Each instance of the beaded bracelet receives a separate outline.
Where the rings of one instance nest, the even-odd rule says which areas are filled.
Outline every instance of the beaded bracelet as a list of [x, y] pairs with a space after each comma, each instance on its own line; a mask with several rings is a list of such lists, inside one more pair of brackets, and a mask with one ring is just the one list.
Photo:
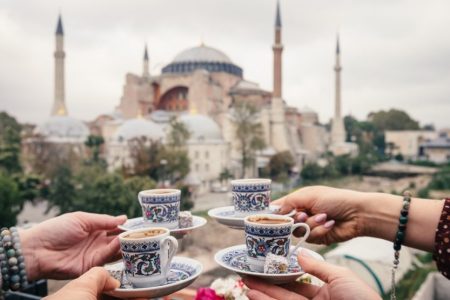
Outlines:
[[9, 289], [16, 291], [26, 286], [27, 284], [26, 270], [25, 265], [24, 258], [22, 254], [20, 239], [18, 231], [16, 227], [9, 228], [11, 229], [5, 228], [0, 229], [0, 263], [2, 278], [2, 290], [6, 291]]
[[406, 234], [405, 234], [408, 221], [408, 216], [411, 199], [411, 193], [408, 191], [404, 191], [403, 197], [404, 195], [402, 208], [400, 213], [398, 229], [395, 239], [393, 247], [395, 252], [394, 253], [394, 258], [392, 270], [391, 269], [392, 274], [391, 278], [392, 280], [391, 295], [390, 300], [396, 300], [395, 279], [395, 273], [398, 268], [401, 247], [404, 240]]

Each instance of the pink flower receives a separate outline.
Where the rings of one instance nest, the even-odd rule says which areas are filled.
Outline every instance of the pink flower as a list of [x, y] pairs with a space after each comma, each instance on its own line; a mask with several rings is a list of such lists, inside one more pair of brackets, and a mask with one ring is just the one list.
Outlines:
[[213, 289], [209, 288], [202, 288], [198, 289], [196, 296], [194, 300], [224, 300], [224, 298], [217, 295], [215, 291]]

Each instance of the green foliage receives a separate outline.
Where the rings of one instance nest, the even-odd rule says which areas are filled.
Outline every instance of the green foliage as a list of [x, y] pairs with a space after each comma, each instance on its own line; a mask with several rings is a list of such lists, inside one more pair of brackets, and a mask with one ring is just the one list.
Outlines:
[[272, 156], [270, 159], [268, 167], [269, 167], [270, 177], [279, 181], [282, 181], [287, 179], [290, 171], [295, 164], [294, 159], [289, 151], [283, 151], [285, 152], [280, 152]]
[[0, 172], [0, 218], [2, 226], [12, 226], [16, 224], [16, 218], [22, 209], [23, 201], [21, 200], [19, 190], [15, 181], [10, 177], [4, 173]]
[[323, 178], [323, 168], [318, 165], [319, 164], [313, 163], [306, 163], [301, 172], [301, 177], [306, 181], [315, 181], [320, 179]]
[[226, 169], [223, 169], [219, 176], [219, 180], [222, 182], [233, 178], [233, 176], [229, 169], [228, 168], [224, 168]]
[[93, 135], [89, 135], [86, 141], [85, 140], [85, 145], [90, 149], [91, 155], [91, 161], [95, 162], [99, 162], [100, 160], [100, 149], [103, 144], [104, 144], [104, 140], [102, 136]]
[[167, 136], [167, 144], [172, 147], [179, 148], [181, 148], [185, 146], [187, 141], [190, 137], [190, 133], [188, 129], [186, 127], [184, 123], [180, 122], [175, 118], [172, 118], [170, 122], [170, 128], [169, 132]]
[[250, 103], [241, 101], [235, 103], [232, 112], [232, 117], [236, 132], [236, 137], [238, 141], [241, 154], [241, 159], [242, 177], [245, 177], [245, 171], [247, 167], [254, 165], [257, 150], [264, 149], [265, 145], [261, 123], [257, 122], [259, 112], [258, 108]]
[[56, 170], [55, 175], [53, 179], [50, 184], [48, 197], [49, 205], [48, 210], [56, 206], [62, 213], [71, 211], [75, 210], [74, 207], [76, 198], [75, 189], [75, 184], [72, 173], [71, 169], [67, 166], [61, 166]]
[[[396, 293], [397, 299], [412, 299], [415, 294], [423, 283], [430, 272], [436, 271], [436, 267], [428, 266], [423, 268], [418, 268], [408, 271], [402, 279], [397, 283], [396, 288]], [[390, 294], [388, 293], [383, 295], [383, 299], [390, 300]]]
[[0, 170], [3, 170], [10, 174], [20, 172], [22, 170], [20, 162], [21, 142], [21, 125], [17, 122], [15, 118], [9, 115], [5, 112], [0, 112]]
[[390, 111], [384, 111], [382, 110], [377, 112], [373, 112], [369, 114], [369, 118], [374, 125], [381, 131], [390, 130], [416, 130], [420, 129], [418, 122], [414, 120], [405, 112], [401, 110], [393, 109], [388, 110]]
[[181, 194], [180, 211], [189, 210], [193, 208], [194, 204], [192, 201], [192, 194], [190, 189], [191, 188], [185, 185], [179, 185], [175, 187], [181, 190]]
[[438, 190], [450, 190], [450, 167], [447, 167], [449, 166], [441, 168], [438, 172], [434, 174], [432, 180], [428, 186], [428, 188]]

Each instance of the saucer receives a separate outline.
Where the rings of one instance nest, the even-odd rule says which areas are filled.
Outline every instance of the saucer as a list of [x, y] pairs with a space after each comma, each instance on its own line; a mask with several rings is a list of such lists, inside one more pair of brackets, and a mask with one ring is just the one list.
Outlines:
[[[212, 209], [208, 211], [208, 215], [216, 220], [220, 223], [224, 225], [228, 226], [234, 229], [244, 229], [244, 216], [235, 216], [234, 206], [228, 206], [222, 207]], [[275, 214], [279, 211], [280, 207], [279, 205], [269, 205], [269, 212], [265, 212], [271, 214]], [[289, 213], [284, 215], [292, 217], [297, 212], [294, 210]]]
[[[283, 284], [295, 281], [299, 277], [306, 273], [299, 266], [295, 255], [291, 255], [289, 262], [288, 272], [283, 274], [269, 274], [253, 271], [250, 268], [246, 261], [247, 249], [246, 245], [242, 244], [221, 250], [215, 254], [215, 261], [221, 266], [236, 273], [242, 277], [249, 276], [254, 276], [273, 284]], [[321, 255], [311, 250], [304, 248], [299, 248], [296, 252], [296, 254], [303, 250], [307, 251], [308, 254], [318, 260], [324, 260]]]
[[[207, 223], [207, 221], [205, 218], [197, 216], [193, 216], [193, 226], [184, 228], [180, 228], [170, 229], [171, 235], [178, 239], [182, 238], [188, 233], [194, 229], [201, 227]], [[153, 224], [144, 221], [142, 217], [137, 218], [129, 219], [123, 224], [118, 226], [119, 229], [126, 231], [137, 229], [151, 228]]]
[[196, 260], [189, 258], [175, 256], [172, 261], [168, 277], [166, 283], [158, 286], [142, 288], [134, 288], [128, 282], [123, 272], [124, 266], [122, 261], [107, 265], [104, 266], [113, 276], [119, 274], [118, 278], [121, 282], [121, 286], [113, 291], [106, 292], [108, 295], [122, 299], [123, 298], [157, 298], [169, 295], [178, 291], [188, 286], [201, 274], [203, 267], [201, 263]]

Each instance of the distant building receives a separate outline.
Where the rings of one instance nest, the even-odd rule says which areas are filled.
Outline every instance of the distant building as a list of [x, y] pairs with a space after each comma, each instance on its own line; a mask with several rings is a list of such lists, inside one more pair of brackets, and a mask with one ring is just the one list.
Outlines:
[[434, 139], [425, 141], [420, 144], [419, 153], [421, 157], [425, 159], [433, 162], [439, 164], [446, 163], [450, 162], [450, 139], [445, 132], [440, 132], [439, 137]]
[[438, 133], [436, 131], [414, 130], [386, 130], [385, 135], [386, 152], [394, 156], [397, 155], [402, 155], [404, 159], [408, 159], [415, 160], [419, 159], [421, 155], [420, 151], [420, 147], [423, 142], [433, 140], [438, 137]]

